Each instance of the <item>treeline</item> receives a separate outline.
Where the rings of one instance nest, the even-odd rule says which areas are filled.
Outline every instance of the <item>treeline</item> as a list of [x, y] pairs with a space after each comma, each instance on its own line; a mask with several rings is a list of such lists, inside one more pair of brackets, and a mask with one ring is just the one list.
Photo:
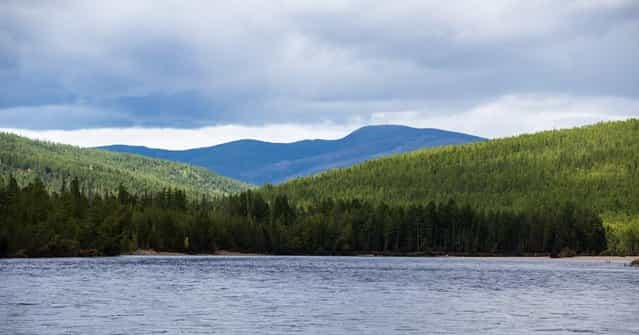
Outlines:
[[607, 249], [605, 230], [599, 217], [591, 211], [566, 203], [533, 211], [481, 210], [450, 201], [407, 206], [380, 204], [357, 200], [338, 200], [326, 199], [309, 204], [295, 205], [282, 193], [266, 199], [260, 192], [247, 191], [237, 195], [212, 200], [205, 198], [194, 200], [182, 191], [173, 189], [153, 193], [131, 194], [122, 184], [117, 192], [89, 195], [82, 192], [78, 178], [64, 183], [58, 191], [50, 193], [39, 179], [21, 188], [13, 177], [0, 186], [0, 256], [68, 256], [113, 255], [137, 249], [150, 249], [194, 253], [212, 253], [219, 249], [280, 254], [358, 254], [363, 253], [408, 254], [525, 255], [530, 254], [598, 254]]

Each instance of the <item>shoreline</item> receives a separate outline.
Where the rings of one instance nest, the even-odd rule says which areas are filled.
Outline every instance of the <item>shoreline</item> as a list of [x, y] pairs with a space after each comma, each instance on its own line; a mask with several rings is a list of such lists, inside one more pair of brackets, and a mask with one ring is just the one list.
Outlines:
[[128, 252], [112, 256], [66, 256], [32, 257], [4, 257], [0, 259], [49, 258], [80, 258], [133, 256], [138, 257], [213, 257], [218, 256], [225, 257], [252, 257], [275, 256], [294, 256], [301, 257], [306, 256], [327, 257], [395, 257], [418, 258], [449, 259], [475, 259], [492, 260], [515, 261], [537, 260], [570, 261], [581, 261], [613, 263], [619, 263], [629, 265], [634, 262], [639, 262], [639, 255], [633, 256], [578, 256], [557, 258], [553, 258], [547, 255], [528, 255], [520, 256], [498, 255], [469, 255], [427, 254], [367, 253], [339, 254], [335, 255], [309, 254], [279, 254], [257, 253], [226, 250], [222, 249], [218, 250], [214, 253], [199, 253], [193, 254], [189, 253], [166, 251], [158, 251], [151, 249], [139, 249], [137, 250]]
[[150, 257], [157, 256], [249, 256], [253, 257], [260, 256], [326, 256], [349, 257], [399, 257], [422, 258], [455, 259], [467, 259], [518, 260], [539, 260], [544, 259], [560, 261], [572, 260], [577, 261], [600, 261], [610, 263], [620, 263], [629, 264], [633, 261], [639, 259], [639, 255], [635, 256], [580, 256], [557, 258], [552, 258], [548, 256], [480, 256], [466, 256], [446, 255], [424, 256], [398, 255], [378, 255], [369, 253], [365, 254], [341, 255], [307, 255], [303, 254], [297, 255], [275, 254], [253, 253], [225, 250], [219, 250], [214, 253], [191, 254], [185, 253], [175, 252], [157, 251], [149, 249], [141, 249], [135, 251], [123, 254], [120, 256], [146, 256]]
[[121, 254], [120, 256], [268, 256], [271, 254], [250, 253], [234, 251], [224, 250], [219, 250], [214, 253], [203, 253], [193, 254], [178, 252], [162, 251], [158, 251], [151, 249], [139, 249], [134, 251], [126, 253]]

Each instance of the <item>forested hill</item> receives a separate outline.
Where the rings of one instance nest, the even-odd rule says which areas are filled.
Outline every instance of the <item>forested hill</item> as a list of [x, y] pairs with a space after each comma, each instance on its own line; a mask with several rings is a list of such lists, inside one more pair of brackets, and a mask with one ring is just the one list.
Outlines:
[[174, 151], [122, 145], [103, 147], [101, 149], [112, 151], [133, 153], [153, 157], [189, 163], [207, 168], [220, 174], [253, 184], [278, 183], [296, 177], [314, 174], [330, 168], [351, 166], [369, 159], [391, 154], [411, 151], [423, 148], [479, 141], [483, 138], [465, 134], [435, 129], [421, 129], [392, 125], [381, 125], [360, 128], [344, 138], [336, 140], [307, 140], [291, 143], [272, 143], [253, 140], [241, 140], [210, 147], [179, 151]]
[[123, 184], [132, 192], [159, 191], [165, 188], [178, 188], [193, 195], [214, 195], [234, 193], [248, 188], [248, 185], [235, 180], [217, 175], [203, 168], [134, 155], [108, 152], [71, 146], [31, 140], [11, 134], [0, 133], [0, 177], [6, 178], [12, 174], [23, 185], [33, 181], [38, 176], [50, 190], [59, 191], [63, 180], [67, 182], [76, 177], [81, 180], [83, 189], [89, 192], [103, 193], [107, 191], [116, 191], [119, 185]]
[[306, 201], [331, 197], [338, 199], [358, 198], [376, 202], [385, 202], [394, 204], [421, 203], [429, 201], [444, 201], [451, 198], [460, 203], [486, 208], [532, 208], [556, 202], [572, 201], [602, 213], [615, 212], [639, 213], [639, 119], [604, 123], [573, 129], [548, 131], [527, 135], [469, 144], [429, 149], [377, 159], [348, 168], [332, 170], [315, 176], [293, 180], [266, 192], [284, 192], [294, 199]]

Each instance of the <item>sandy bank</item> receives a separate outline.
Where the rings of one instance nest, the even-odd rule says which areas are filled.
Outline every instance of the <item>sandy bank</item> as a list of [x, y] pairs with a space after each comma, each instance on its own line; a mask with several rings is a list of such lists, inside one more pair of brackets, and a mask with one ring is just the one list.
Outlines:
[[[583, 261], [594, 262], [617, 263], [629, 264], [634, 260], [639, 259], [639, 256], [580, 256], [552, 259], [547, 256], [497, 256], [493, 257], [481, 256], [418, 256], [417, 258], [421, 257], [447, 259], [462, 259], [466, 258], [471, 259], [502, 260], [506, 261], [527, 260], [551, 260], [560, 262], [565, 261]], [[140, 249], [123, 255], [146, 256], [267, 256], [269, 254], [249, 253], [225, 250], [219, 250], [212, 254], [189, 254], [177, 252], [172, 252], [158, 251], [150, 249]], [[402, 257], [401, 255], [389, 256], [378, 256], [371, 254], [354, 255], [357, 257]]]
[[187, 254], [176, 252], [172, 252], [158, 251], [151, 249], [140, 249], [133, 251], [123, 254], [124, 255], [146, 256], [180, 256], [187, 255]]
[[212, 254], [191, 254], [176, 252], [157, 251], [152, 249], [139, 249], [122, 255], [147, 256], [262, 256], [265, 254], [251, 253], [246, 253], [233, 251], [223, 250], [219, 250]]
[[[620, 263], [629, 264], [634, 260], [639, 259], [639, 256], [580, 256], [552, 259], [547, 256], [497, 256], [493, 257], [481, 256], [418, 256], [417, 258], [421, 257], [447, 259], [462, 259], [466, 258], [473, 259], [502, 260], [544, 260], [544, 259], [556, 261], [594, 261], [610, 263]], [[269, 254], [249, 253], [225, 250], [219, 250], [212, 254], [189, 254], [177, 252], [172, 252], [158, 251], [150, 249], [140, 249], [124, 255], [147, 256], [267, 256]], [[402, 257], [401, 255], [391, 256], [378, 256], [371, 254], [360, 254], [355, 257]]]

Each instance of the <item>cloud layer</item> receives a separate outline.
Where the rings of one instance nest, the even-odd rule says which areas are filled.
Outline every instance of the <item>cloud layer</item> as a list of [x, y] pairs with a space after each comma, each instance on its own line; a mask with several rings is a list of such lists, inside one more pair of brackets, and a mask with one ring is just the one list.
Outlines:
[[[506, 119], [502, 130], [481, 120], [461, 127], [484, 136], [501, 135], [534, 129], [573, 125], [574, 120], [607, 119], [639, 115], [638, 109], [612, 110], [622, 106], [636, 106], [639, 93], [639, 4], [635, 1], [466, 1], [462, 2], [420, 1], [382, 2], [360, 1], [244, 1], [237, 3], [206, 1], [77, 1], [31, 2], [8, 0], [0, 5], [0, 127], [32, 130], [114, 128], [207, 128], [232, 124], [245, 127], [291, 124], [307, 126], [332, 124], [345, 129], [355, 125], [379, 122], [380, 117], [419, 126], [439, 120], [469, 121], [469, 117], [498, 103], [500, 119]], [[547, 107], [543, 118], [538, 114], [541, 105]], [[556, 101], [569, 101], [571, 109]]]
[[343, 123], [284, 123], [255, 126], [241, 124], [214, 126], [191, 129], [161, 128], [109, 128], [70, 130], [31, 130], [0, 127], [0, 131], [15, 133], [32, 138], [90, 147], [118, 144], [127, 144], [175, 150], [209, 146], [239, 139], [251, 138], [274, 142], [291, 142], [306, 139], [338, 139], [364, 125], [371, 124], [409, 124], [416, 127], [448, 129], [491, 138], [504, 137], [529, 132], [570, 127], [610, 120], [621, 120], [636, 116], [636, 112], [639, 108], [639, 101], [616, 98], [585, 98], [575, 99], [567, 97], [532, 96], [517, 96], [513, 95], [500, 98], [472, 108], [460, 114], [450, 114], [444, 113], [433, 115], [432, 111], [412, 110], [402, 112], [374, 113], [364, 122], [358, 121]]

